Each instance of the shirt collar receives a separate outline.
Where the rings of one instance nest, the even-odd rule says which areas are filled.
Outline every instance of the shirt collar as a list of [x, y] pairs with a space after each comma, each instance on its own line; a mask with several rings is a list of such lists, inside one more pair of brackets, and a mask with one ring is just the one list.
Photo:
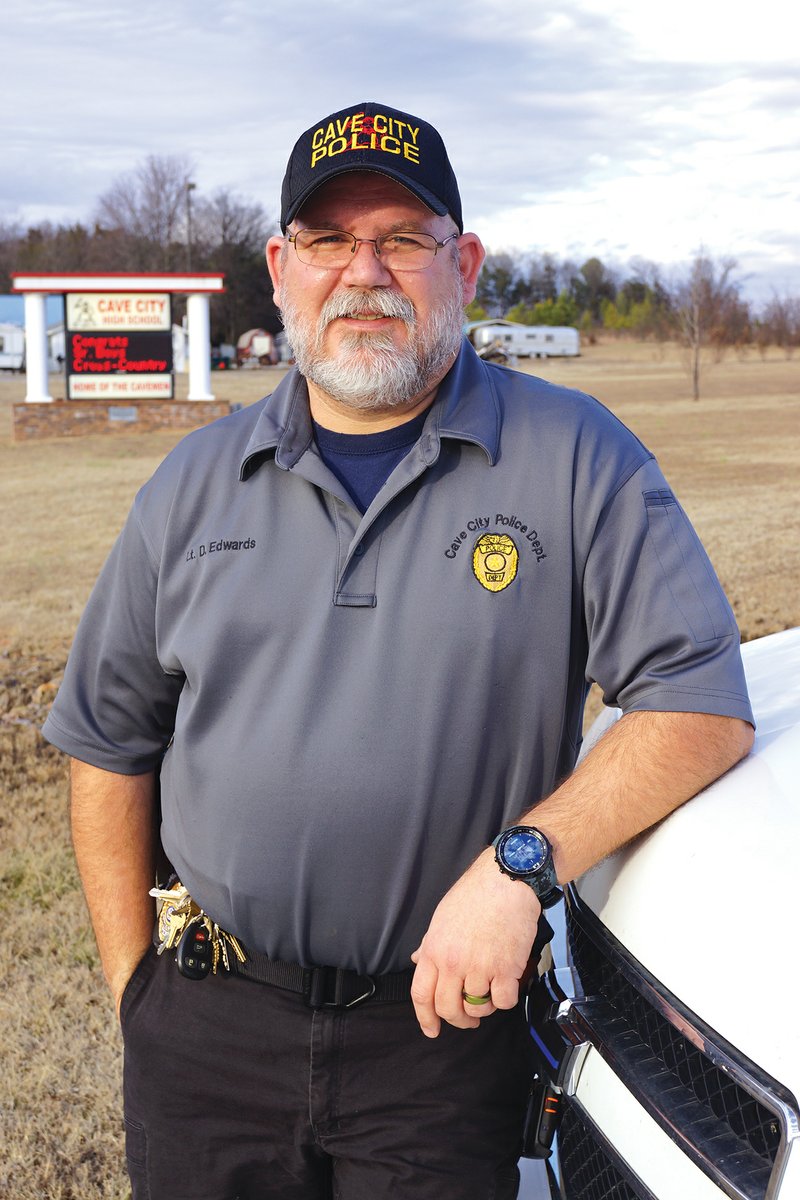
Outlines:
[[[499, 451], [500, 425], [500, 407], [490, 367], [479, 358], [470, 344], [464, 339], [455, 363], [440, 385], [420, 440], [420, 448], [427, 462], [432, 463], [438, 458], [441, 437], [469, 442], [481, 446], [493, 466]], [[306, 381], [295, 366], [265, 401], [241, 460], [239, 478], [244, 481], [255, 471], [266, 456], [274, 450], [276, 464], [283, 469], [290, 470], [313, 442]]]

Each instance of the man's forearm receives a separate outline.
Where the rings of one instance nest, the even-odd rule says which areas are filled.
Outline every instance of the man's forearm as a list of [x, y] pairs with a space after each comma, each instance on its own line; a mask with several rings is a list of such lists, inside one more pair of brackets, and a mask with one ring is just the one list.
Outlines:
[[[581, 765], [553, 794], [522, 815], [519, 822], [539, 826], [552, 842], [559, 881], [569, 881], [648, 828], [725, 772], [750, 751], [753, 735], [750, 725], [736, 719], [698, 714], [646, 712], [625, 715], [592, 749]], [[514, 1006], [540, 918], [540, 904], [531, 889], [499, 872], [491, 846], [486, 848], [443, 898], [417, 951], [411, 956], [417, 967], [411, 991], [421, 1028], [427, 1036], [437, 1037], [442, 1019], [462, 1028], [473, 1027], [496, 1009]], [[478, 1008], [463, 1000], [463, 992], [492, 998]]]
[[153, 885], [156, 855], [155, 807], [155, 773], [132, 776], [116, 775], [73, 759], [71, 777], [71, 810], [73, 843], [104, 972], [117, 1008], [124, 988], [152, 935], [154, 907], [147, 893]]
[[558, 876], [562, 882], [570, 881], [637, 835], [652, 826], [720, 776], [749, 752], [754, 737], [751, 725], [733, 718], [694, 713], [634, 712], [620, 719], [596, 744], [576, 771], [549, 797], [522, 816], [520, 821], [541, 827], [552, 843]]

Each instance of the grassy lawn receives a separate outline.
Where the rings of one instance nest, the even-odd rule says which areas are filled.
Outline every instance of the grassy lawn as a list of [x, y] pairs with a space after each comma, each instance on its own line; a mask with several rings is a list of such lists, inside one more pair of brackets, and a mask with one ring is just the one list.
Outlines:
[[[0, 546], [0, 747], [3, 774], [0, 807], [0, 917], [5, 935], [0, 942], [0, 1012], [4, 1033], [4, 1066], [0, 1087], [3, 1139], [0, 1148], [0, 1194], [19, 1200], [121, 1200], [129, 1195], [122, 1149], [119, 1034], [100, 974], [69, 846], [65, 763], [37, 734], [57, 687], [73, 632], [95, 577], [123, 521], [132, 497], [181, 434], [134, 434], [124, 427], [111, 435], [15, 444], [11, 438], [11, 404], [24, 400], [24, 378], [0, 373], [0, 507], [5, 521]], [[585, 348], [581, 358], [519, 365], [523, 369], [597, 395], [655, 452], [704, 541], [729, 596], [746, 640], [800, 623], [800, 367], [774, 352], [763, 359], [754, 352], [707, 365], [700, 403], [688, 399], [688, 378], [677, 347], [609, 341]], [[272, 390], [284, 372], [270, 368], [213, 375], [217, 398], [248, 404]], [[63, 379], [51, 380], [52, 395], [63, 395]], [[186, 377], [179, 378], [177, 396], [185, 395]]]

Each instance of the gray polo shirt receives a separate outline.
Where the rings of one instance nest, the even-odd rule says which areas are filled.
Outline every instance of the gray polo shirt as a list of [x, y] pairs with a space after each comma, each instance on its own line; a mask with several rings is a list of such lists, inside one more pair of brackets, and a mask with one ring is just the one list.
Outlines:
[[430, 410], [421, 437], [362, 516], [314, 449], [304, 380], [294, 371], [262, 402], [193, 433], [179, 444], [141, 491], [88, 603], [45, 736], [77, 759], [123, 775], [161, 767], [164, 848], [198, 904], [249, 946], [285, 960], [381, 972], [406, 967], [437, 902], [479, 850], [570, 771], [577, 755], [587, 681], [598, 680], [607, 702], [631, 710], [699, 711], [751, 719], [733, 617], [701, 546], [649, 451], [612, 415], [591, 397], [482, 362], [466, 344]]

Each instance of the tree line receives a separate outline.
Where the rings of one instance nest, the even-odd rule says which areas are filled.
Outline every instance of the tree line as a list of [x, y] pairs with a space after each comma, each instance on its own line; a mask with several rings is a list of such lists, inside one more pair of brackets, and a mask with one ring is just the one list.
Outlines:
[[700, 249], [687, 269], [669, 279], [658, 264], [634, 258], [625, 275], [612, 269], [593, 256], [580, 265], [548, 254], [535, 255], [517, 251], [488, 254], [479, 282], [476, 297], [467, 312], [472, 320], [500, 317], [525, 324], [574, 326], [591, 340], [600, 330], [662, 340], [676, 339], [688, 349], [693, 398], [698, 399], [703, 350], [719, 358], [726, 349], [755, 345], [764, 353], [771, 346], [780, 347], [789, 358], [800, 345], [800, 296], [775, 296], [758, 310], [744, 298], [734, 258], [717, 259]]
[[[193, 163], [183, 156], [148, 156], [130, 172], [119, 175], [96, 201], [90, 222], [67, 225], [44, 223], [24, 229], [14, 224], [0, 225], [0, 292], [9, 292], [12, 272], [73, 272], [202, 271], [225, 272], [225, 294], [213, 297], [211, 308], [211, 341], [233, 343], [246, 330], [257, 326], [275, 332], [281, 327], [264, 258], [265, 241], [277, 228], [262, 206], [225, 187], [205, 197], [193, 184]], [[173, 318], [180, 319], [185, 299], [175, 296]]]
[[[234, 343], [248, 328], [261, 327], [274, 332], [281, 327], [264, 261], [264, 243], [277, 226], [260, 204], [224, 187], [205, 197], [193, 184], [193, 164], [187, 157], [149, 155], [131, 171], [118, 175], [98, 199], [88, 224], [58, 225], [44, 223], [26, 228], [0, 223], [0, 291], [9, 291], [11, 272], [218, 271], [226, 274], [226, 292], [211, 304], [212, 341]], [[705, 348], [720, 356], [727, 347], [780, 347], [789, 357], [800, 344], [800, 297], [776, 295], [758, 311], [742, 296], [742, 284], [734, 259], [716, 259], [700, 249], [686, 271], [669, 279], [658, 264], [634, 258], [625, 272], [610, 267], [594, 256], [579, 264], [553, 256], [513, 250], [487, 255], [469, 318], [502, 317], [525, 324], [575, 326], [590, 340], [601, 330], [647, 338], [680, 340], [690, 352], [693, 393], [698, 396], [701, 355]], [[176, 318], [181, 316], [181, 298], [176, 298]]]
[[478, 285], [476, 298], [469, 311], [472, 318], [501, 317], [527, 324], [572, 325], [590, 337], [594, 331], [627, 331], [644, 338], [679, 338], [689, 326], [703, 324], [707, 344], [719, 348], [749, 345], [782, 347], [789, 355], [800, 345], [800, 297], [774, 297], [758, 310], [742, 296], [736, 261], [730, 258], [716, 259], [700, 249], [687, 270], [670, 278], [658, 264], [634, 258], [625, 273], [608, 267], [596, 256], [579, 265], [569, 260], [561, 261], [551, 254], [536, 255], [514, 250], [488, 254]]

